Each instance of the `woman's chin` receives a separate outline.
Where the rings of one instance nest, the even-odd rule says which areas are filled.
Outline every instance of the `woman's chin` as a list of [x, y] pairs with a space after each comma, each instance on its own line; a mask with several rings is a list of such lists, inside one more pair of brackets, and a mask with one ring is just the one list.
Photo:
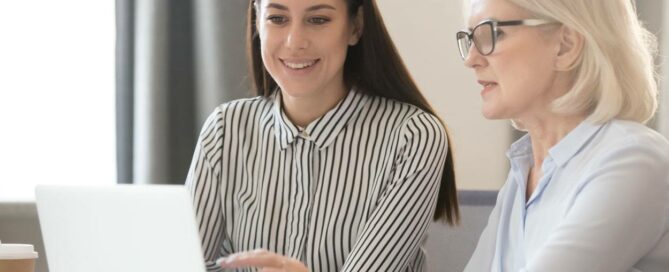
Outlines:
[[485, 107], [484, 107], [481, 112], [484, 118], [488, 119], [489, 120], [494, 120], [503, 119], [503, 118], [498, 112], [493, 109], [489, 109]]

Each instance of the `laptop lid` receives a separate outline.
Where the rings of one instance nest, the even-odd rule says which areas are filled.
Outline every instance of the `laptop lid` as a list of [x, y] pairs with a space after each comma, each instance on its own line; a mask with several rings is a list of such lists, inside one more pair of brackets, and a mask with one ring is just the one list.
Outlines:
[[46, 250], [50, 272], [87, 272], [91, 271], [106, 272], [144, 272], [148, 271], [175, 272], [191, 271], [204, 272], [205, 268], [191, 200], [184, 186], [170, 185], [118, 185], [114, 186], [37, 186], [36, 197], [39, 219]]

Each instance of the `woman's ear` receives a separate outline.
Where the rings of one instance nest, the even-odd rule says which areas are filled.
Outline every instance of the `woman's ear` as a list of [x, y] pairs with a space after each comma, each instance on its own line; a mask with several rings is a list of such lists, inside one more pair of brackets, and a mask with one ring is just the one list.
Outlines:
[[559, 42], [559, 46], [556, 58], [555, 68], [559, 71], [567, 71], [572, 70], [576, 66], [578, 62], [581, 57], [584, 45], [584, 39], [583, 35], [574, 30], [570, 28], [565, 26], [561, 26], [558, 34], [560, 39]]
[[360, 6], [357, 11], [356, 15], [353, 19], [353, 32], [350, 38], [348, 43], [351, 47], [352, 46], [356, 45], [359, 41], [363, 33], [364, 25], [364, 11], [362, 6]]

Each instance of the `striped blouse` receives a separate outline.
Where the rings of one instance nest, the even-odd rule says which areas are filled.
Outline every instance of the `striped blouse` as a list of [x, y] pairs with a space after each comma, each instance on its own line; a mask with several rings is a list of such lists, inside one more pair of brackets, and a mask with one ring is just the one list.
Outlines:
[[237, 252], [261, 248], [300, 260], [312, 271], [425, 271], [425, 253], [422, 247], [435, 207], [448, 145], [443, 127], [438, 119], [414, 106], [385, 98], [366, 95], [352, 90], [337, 106], [302, 130], [291, 123], [281, 108], [281, 95], [278, 91], [272, 96], [238, 100], [220, 105], [208, 118], [200, 135], [186, 183], [192, 195], [208, 271], [220, 271], [214, 263], [217, 258]]

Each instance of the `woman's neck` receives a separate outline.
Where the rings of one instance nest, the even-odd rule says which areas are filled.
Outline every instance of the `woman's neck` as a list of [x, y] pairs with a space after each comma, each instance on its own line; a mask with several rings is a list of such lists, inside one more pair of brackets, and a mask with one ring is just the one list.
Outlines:
[[338, 104], [347, 94], [346, 88], [342, 87], [334, 91], [323, 92], [312, 96], [291, 96], [286, 92], [282, 92], [282, 105], [285, 113], [292, 123], [300, 127], [305, 128], [312, 122], [324, 115]]
[[527, 120], [520, 121], [530, 136], [532, 146], [534, 162], [534, 167], [540, 167], [548, 153], [548, 151], [560, 141], [584, 120], [588, 116], [584, 114], [567, 116], [561, 116], [553, 114], [547, 114], [547, 115], [534, 118]]

